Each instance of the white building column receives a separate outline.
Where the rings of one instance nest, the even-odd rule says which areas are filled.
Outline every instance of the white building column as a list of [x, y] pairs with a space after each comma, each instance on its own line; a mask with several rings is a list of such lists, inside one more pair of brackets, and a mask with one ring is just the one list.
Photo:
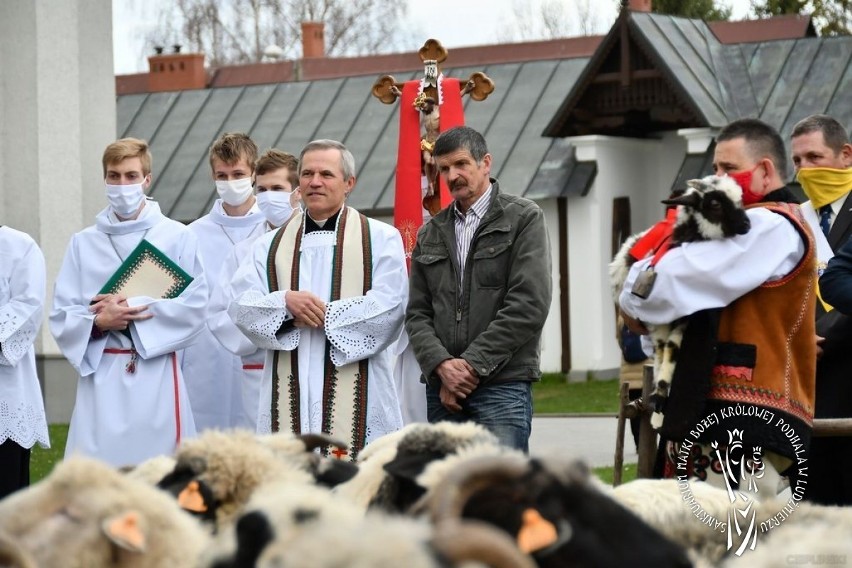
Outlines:
[[614, 300], [609, 281], [608, 265], [612, 258], [611, 244], [613, 200], [618, 197], [629, 197], [631, 206], [631, 224], [634, 232], [642, 231], [663, 217], [664, 207], [660, 202], [668, 196], [685, 154], [685, 141], [674, 133], [663, 133], [654, 139], [623, 138], [593, 135], [568, 139], [576, 148], [576, 161], [597, 161], [597, 174], [587, 196], [569, 196], [567, 205], [568, 229], [571, 353], [572, 368], [568, 379], [579, 380], [587, 377], [603, 379], [617, 377], [620, 365], [620, 351], [616, 341]]
[[28, 0], [0, 2], [0, 173], [0, 222], [28, 233], [39, 243], [45, 255], [48, 281], [45, 322], [36, 346], [39, 359], [40, 376], [44, 383], [49, 421], [68, 422], [77, 376], [61, 355], [47, 328], [47, 313], [52, 305], [53, 285], [71, 235], [93, 222], [94, 214], [104, 206], [101, 159], [104, 147], [115, 138], [116, 112], [112, 46], [112, 8], [110, 0]]

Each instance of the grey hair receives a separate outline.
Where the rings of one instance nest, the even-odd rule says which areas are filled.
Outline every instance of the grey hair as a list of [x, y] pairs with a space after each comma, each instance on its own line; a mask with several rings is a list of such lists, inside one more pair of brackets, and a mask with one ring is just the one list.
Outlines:
[[340, 152], [341, 158], [341, 167], [344, 181], [348, 181], [350, 178], [355, 177], [355, 160], [353, 155], [344, 144], [338, 141], [327, 139], [319, 139], [310, 142], [302, 149], [299, 159], [299, 171], [300, 173], [305, 154], [311, 151], [320, 150], [336, 149]]

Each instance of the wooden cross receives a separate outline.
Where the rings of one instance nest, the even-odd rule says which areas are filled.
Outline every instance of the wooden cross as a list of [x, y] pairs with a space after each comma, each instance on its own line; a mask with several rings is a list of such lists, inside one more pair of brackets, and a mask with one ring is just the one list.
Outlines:
[[[440, 66], [447, 58], [448, 52], [437, 39], [428, 39], [417, 53], [424, 65], [424, 75], [421, 81], [422, 90], [414, 100], [412, 105], [420, 112], [420, 130], [421, 172], [427, 179], [429, 187], [422, 201], [424, 207], [431, 215], [435, 215], [441, 208], [436, 166], [432, 153], [440, 128], [439, 81], [441, 74]], [[482, 101], [494, 90], [494, 82], [482, 72], [474, 72], [465, 82], [459, 81], [460, 96], [469, 95], [473, 100]], [[390, 75], [384, 75], [375, 82], [372, 88], [372, 94], [385, 104], [393, 104], [402, 94], [403, 85]]]

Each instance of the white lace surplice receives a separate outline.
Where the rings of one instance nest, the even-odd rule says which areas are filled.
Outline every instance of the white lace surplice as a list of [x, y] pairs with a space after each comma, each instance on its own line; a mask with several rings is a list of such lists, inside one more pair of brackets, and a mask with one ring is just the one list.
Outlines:
[[37, 442], [43, 447], [50, 447], [43, 401], [36, 371], [35, 356], [33, 345], [41, 324], [45, 291], [45, 262], [41, 251], [30, 236], [7, 227], [1, 227], [0, 235], [0, 443], [10, 440], [25, 448], [30, 448]]
[[[269, 248], [274, 232], [258, 240], [253, 248], [251, 261], [243, 263], [231, 283], [236, 299], [229, 312], [236, 325], [261, 349], [288, 351], [299, 348], [298, 362], [300, 373], [302, 432], [321, 432], [322, 410], [323, 365], [326, 339], [330, 340], [332, 361], [338, 366], [365, 358], [369, 358], [369, 373], [367, 423], [367, 443], [402, 426], [399, 401], [393, 377], [394, 352], [391, 348], [401, 332], [408, 291], [407, 275], [401, 239], [395, 228], [371, 219], [369, 223], [373, 258], [372, 288], [366, 295], [342, 299], [328, 304], [325, 329], [295, 329], [276, 336], [281, 324], [292, 317], [284, 305], [284, 292], [268, 293], [266, 264]], [[315, 231], [302, 237], [299, 289], [310, 290], [327, 302], [330, 294], [335, 237], [333, 231]], [[269, 432], [271, 423], [272, 355], [271, 350], [267, 356], [261, 391], [257, 427], [259, 432]], [[289, 287], [289, 276], [278, 280], [282, 290]]]

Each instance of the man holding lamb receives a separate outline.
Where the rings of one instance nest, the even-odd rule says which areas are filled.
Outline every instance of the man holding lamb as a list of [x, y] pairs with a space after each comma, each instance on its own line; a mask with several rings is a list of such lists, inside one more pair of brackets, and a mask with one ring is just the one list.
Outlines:
[[[775, 495], [779, 488], [779, 475], [795, 475], [797, 458], [807, 455], [813, 421], [816, 353], [814, 322], [816, 265], [814, 241], [791, 192], [783, 186], [787, 168], [783, 141], [772, 127], [756, 119], [740, 119], [729, 124], [717, 135], [714, 161], [715, 174], [731, 176], [742, 189], [742, 198], [751, 226], [749, 232], [724, 239], [687, 243], [666, 252], [655, 264], [656, 277], [650, 292], [641, 297], [631, 292], [638, 277], [647, 269], [651, 258], [638, 261], [631, 268], [620, 296], [620, 308], [634, 331], [648, 333], [644, 324], [665, 324], [689, 315], [662, 428], [660, 472], [665, 478], [676, 475], [677, 446], [704, 417], [730, 406], [756, 407], [756, 411], [729, 418], [700, 437], [689, 458], [688, 475], [703, 480], [722, 479], [712, 466], [716, 455], [709, 443], [727, 438], [725, 430], [740, 430], [747, 445], [761, 449], [764, 469], [758, 482], [761, 495]], [[781, 418], [800, 438], [802, 453], [794, 451], [778, 424]], [[772, 412], [775, 420], [767, 421], [761, 410]]]

